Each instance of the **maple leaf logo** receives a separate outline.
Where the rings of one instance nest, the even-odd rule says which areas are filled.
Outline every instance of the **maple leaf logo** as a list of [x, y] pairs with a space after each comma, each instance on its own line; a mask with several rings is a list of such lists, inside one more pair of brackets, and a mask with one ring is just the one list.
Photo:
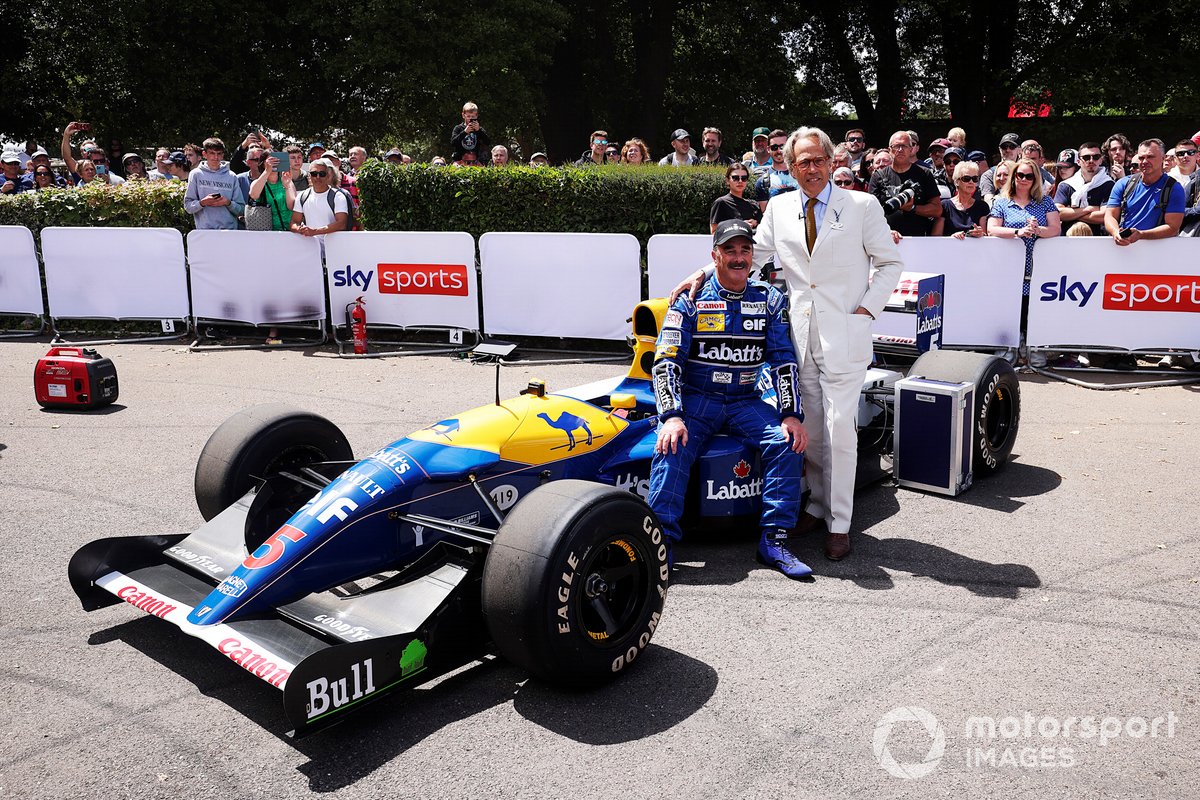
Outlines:
[[733, 468], [733, 472], [737, 478], [746, 478], [750, 472], [750, 465], [742, 458]]

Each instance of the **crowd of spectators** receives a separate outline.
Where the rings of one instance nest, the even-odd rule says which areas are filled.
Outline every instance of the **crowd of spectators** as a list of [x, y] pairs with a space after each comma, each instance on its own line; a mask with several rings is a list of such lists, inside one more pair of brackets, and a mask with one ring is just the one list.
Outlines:
[[[916, 131], [894, 131], [883, 148], [870, 147], [863, 129], [851, 128], [834, 150], [829, 166], [835, 187], [872, 193], [883, 207], [894, 238], [925, 236], [1020, 238], [1026, 243], [1026, 295], [1034, 241], [1054, 235], [1109, 236], [1122, 248], [1143, 240], [1200, 235], [1200, 179], [1196, 179], [1200, 133], [1168, 144], [1154, 137], [1134, 145], [1121, 133], [1064, 150], [1048, 160], [1039, 141], [1006, 132], [991, 152], [969, 145], [964, 130], [956, 127], [923, 148]], [[49, 153], [35, 142], [3, 154], [1, 194], [102, 183], [113, 185], [140, 180], [185, 182], [184, 207], [199, 228], [289, 231], [310, 237], [357, 227], [357, 173], [369, 155], [363, 147], [350, 147], [345, 161], [321, 142], [277, 148], [262, 131], [251, 131], [231, 154], [217, 137], [177, 149], [157, 148], [151, 168], [137, 152], [124, 152], [119, 140], [110, 141], [108, 150], [87, 137], [75, 149], [73, 137], [91, 130], [88, 124], [73, 121], [64, 130], [60, 150], [65, 173], [53, 167]], [[765, 126], [752, 129], [749, 149], [737, 157], [724, 151], [724, 134], [716, 127], [704, 127], [697, 152], [686, 128], [672, 131], [666, 155], [656, 161], [644, 139], [633, 137], [622, 143], [604, 130], [594, 130], [574, 166], [618, 164], [724, 168], [727, 193], [715, 199], [710, 210], [710, 232], [724, 219], [741, 219], [755, 227], [772, 198], [799, 188], [782, 158], [787, 131]], [[519, 162], [511, 145], [492, 142], [475, 103], [467, 102], [449, 137], [450, 159], [434, 156], [430, 165], [502, 167]], [[411, 163], [411, 158], [394, 147], [380, 156], [389, 163]], [[533, 152], [529, 166], [550, 165], [546, 152]], [[1131, 366], [1130, 360], [1116, 360], [1116, 366]]]

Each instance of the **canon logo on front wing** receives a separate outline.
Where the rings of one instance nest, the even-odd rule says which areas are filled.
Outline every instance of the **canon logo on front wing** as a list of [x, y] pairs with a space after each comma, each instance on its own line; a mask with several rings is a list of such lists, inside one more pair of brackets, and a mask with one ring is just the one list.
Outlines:
[[466, 265], [426, 264], [387, 264], [379, 263], [378, 268], [378, 289], [381, 294], [409, 294], [463, 296], [468, 296], [468, 275]]

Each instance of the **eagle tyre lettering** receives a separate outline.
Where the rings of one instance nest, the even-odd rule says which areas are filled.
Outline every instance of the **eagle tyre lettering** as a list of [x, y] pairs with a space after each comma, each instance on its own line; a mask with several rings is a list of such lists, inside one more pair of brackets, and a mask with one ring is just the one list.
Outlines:
[[485, 561], [481, 601], [491, 638], [500, 654], [543, 680], [564, 685], [590, 686], [612, 679], [640, 655], [649, 644], [661, 618], [669, 578], [666, 541], [655, 516], [641, 498], [620, 488], [586, 481], [561, 480], [531, 491], [506, 518]]

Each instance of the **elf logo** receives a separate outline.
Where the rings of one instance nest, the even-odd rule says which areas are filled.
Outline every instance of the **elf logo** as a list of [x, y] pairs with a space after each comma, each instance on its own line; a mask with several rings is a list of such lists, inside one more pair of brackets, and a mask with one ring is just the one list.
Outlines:
[[343, 269], [333, 271], [334, 287], [361, 287], [362, 290], [368, 290], [375, 272], [372, 270], [355, 270], [352, 266], [348, 265]]
[[1067, 276], [1063, 275], [1057, 282], [1053, 281], [1044, 283], [1040, 287], [1042, 292], [1040, 300], [1044, 302], [1051, 301], [1068, 301], [1076, 304], [1081, 308], [1086, 306], [1098, 285], [1098, 282], [1092, 282], [1090, 286], [1078, 281], [1068, 284]]
[[426, 264], [389, 264], [379, 263], [378, 267], [379, 273], [379, 293], [387, 294], [468, 296], [468, 275], [466, 265]]

